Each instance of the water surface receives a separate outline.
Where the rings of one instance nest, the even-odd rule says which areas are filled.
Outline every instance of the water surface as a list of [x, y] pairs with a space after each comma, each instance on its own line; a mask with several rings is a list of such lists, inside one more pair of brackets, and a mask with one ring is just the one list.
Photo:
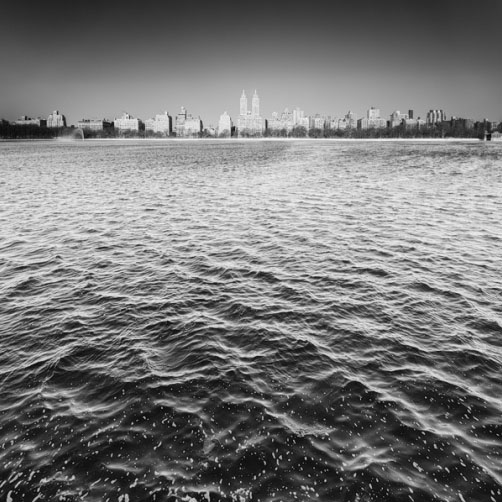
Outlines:
[[296, 141], [75, 142], [0, 143], [0, 500], [219, 501], [501, 501], [502, 490], [502, 145], [484, 143]]

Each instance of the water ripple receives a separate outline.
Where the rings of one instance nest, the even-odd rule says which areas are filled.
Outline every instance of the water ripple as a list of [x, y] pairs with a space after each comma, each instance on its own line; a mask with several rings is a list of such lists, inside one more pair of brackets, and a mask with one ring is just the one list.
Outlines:
[[483, 143], [391, 142], [96, 142], [81, 143], [1, 143], [0, 161], [3, 177], [0, 190], [0, 500], [40, 500], [291, 501], [502, 501], [502, 269], [502, 150], [500, 145]]

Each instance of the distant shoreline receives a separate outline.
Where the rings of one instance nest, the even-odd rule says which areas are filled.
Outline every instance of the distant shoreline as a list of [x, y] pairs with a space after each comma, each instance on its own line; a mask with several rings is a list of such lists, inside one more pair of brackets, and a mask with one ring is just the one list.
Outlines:
[[429, 142], [440, 143], [445, 142], [449, 143], [454, 142], [487, 143], [498, 143], [498, 141], [484, 141], [477, 138], [370, 138], [264, 138], [266, 137], [258, 138], [89, 138], [82, 140], [70, 138], [22, 138], [16, 139], [4, 138], [0, 138], [0, 143], [45, 142], [66, 143], [95, 143], [112, 142], [161, 143], [190, 142], [200, 142], [229, 143], [234, 142], [238, 143], [255, 142], [335, 142], [339, 143], [344, 142], [348, 143], [361, 142], [398, 142], [407, 143], [418, 142], [422, 143]]

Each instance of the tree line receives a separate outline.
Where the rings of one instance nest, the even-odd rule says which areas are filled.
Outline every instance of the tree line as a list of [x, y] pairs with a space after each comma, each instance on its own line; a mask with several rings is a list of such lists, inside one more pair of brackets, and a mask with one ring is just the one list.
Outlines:
[[22, 125], [16, 124], [12, 124], [3, 120], [0, 123], [0, 138], [9, 139], [53, 139], [62, 136], [70, 135], [74, 129], [66, 127], [58, 128], [53, 128], [43, 127], [33, 124]]
[[[362, 139], [385, 138], [484, 138], [485, 132], [492, 132], [485, 122], [476, 122], [473, 126], [466, 125], [465, 121], [447, 121], [431, 126], [407, 127], [403, 124], [395, 127], [362, 129], [352, 128], [343, 129], [319, 128], [312, 128], [308, 129], [302, 126], [298, 126], [291, 129], [266, 129], [263, 134], [250, 130], [238, 131], [233, 127], [231, 137], [237, 136], [246, 138], [257, 137], [284, 138], [345, 138]], [[50, 139], [71, 135], [75, 131], [74, 127], [53, 128], [43, 127], [32, 124], [26, 125], [12, 124], [2, 119], [0, 123], [0, 138], [9, 139]], [[83, 129], [84, 138], [100, 138], [104, 139], [113, 138], [165, 138], [166, 134], [152, 131], [118, 130], [112, 127], [106, 127], [100, 130]], [[210, 138], [215, 136], [205, 129], [194, 137]], [[173, 132], [166, 137], [175, 138], [177, 133]], [[502, 133], [502, 123], [495, 129]], [[216, 137], [229, 138], [229, 134], [223, 134]]]
[[[461, 122], [444, 122], [439, 124], [411, 128], [404, 125], [400, 125], [392, 127], [360, 129], [354, 128], [339, 129], [323, 128], [311, 128], [307, 130], [305, 127], [296, 127], [290, 130], [285, 128], [281, 129], [268, 129], [263, 136], [282, 138], [280, 137], [299, 138], [305, 137], [314, 138], [350, 138], [354, 139], [399, 138], [473, 138], [478, 138], [483, 139], [486, 129], [485, 123], [481, 122], [477, 123], [470, 127]], [[497, 129], [502, 133], [502, 122]]]

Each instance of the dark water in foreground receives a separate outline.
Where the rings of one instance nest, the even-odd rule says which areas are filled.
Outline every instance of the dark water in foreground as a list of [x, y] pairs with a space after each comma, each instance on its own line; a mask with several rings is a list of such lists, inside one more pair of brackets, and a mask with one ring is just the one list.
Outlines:
[[221, 501], [501, 501], [502, 489], [502, 145], [477, 143], [209, 142], [160, 143], [0, 143], [0, 500]]

